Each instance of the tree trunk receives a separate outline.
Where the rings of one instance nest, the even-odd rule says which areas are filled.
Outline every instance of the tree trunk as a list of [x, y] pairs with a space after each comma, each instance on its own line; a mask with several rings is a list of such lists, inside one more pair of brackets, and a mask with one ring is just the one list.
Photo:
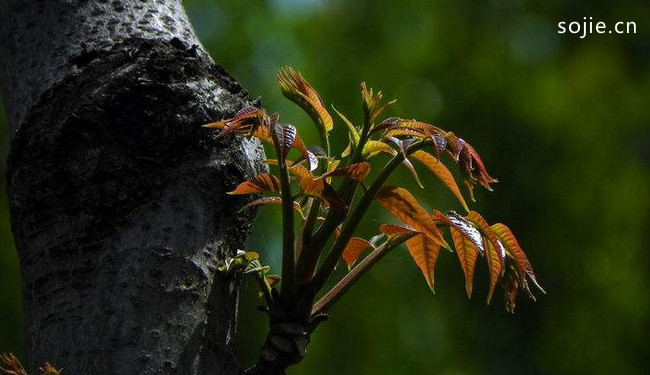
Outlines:
[[8, 170], [9, 194], [13, 232], [20, 257], [24, 290], [27, 366], [31, 371], [46, 359], [70, 375], [111, 374], [231, 374], [241, 371], [233, 354], [238, 285], [216, 272], [217, 266], [243, 246], [252, 217], [236, 213], [241, 201], [224, 195], [240, 181], [257, 173], [261, 150], [258, 143], [230, 137], [219, 139], [199, 125], [229, 116], [248, 102], [247, 93], [220, 67], [214, 64], [198, 41], [178, 0], [83, 1], [79, 0], [0, 0], [0, 82], [11, 131], [11, 151]]

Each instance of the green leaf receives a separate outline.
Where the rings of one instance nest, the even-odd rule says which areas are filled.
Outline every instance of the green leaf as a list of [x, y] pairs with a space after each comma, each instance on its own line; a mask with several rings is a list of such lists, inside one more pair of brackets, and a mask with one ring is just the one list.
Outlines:
[[259, 260], [259, 254], [255, 252], [248, 252], [241, 250], [237, 250], [237, 254], [232, 258], [226, 259], [226, 260], [223, 266], [219, 267], [219, 271], [224, 272], [230, 272], [247, 268], [251, 262]]
[[339, 117], [341, 118], [348, 128], [349, 135], [352, 142], [355, 147], [358, 144], [360, 139], [360, 135], [356, 127], [341, 113], [332, 105], [332, 108]]
[[393, 156], [397, 153], [395, 150], [387, 144], [383, 142], [374, 140], [370, 140], [365, 143], [362, 153], [364, 158], [370, 158], [379, 154], [380, 153], [384, 153]]

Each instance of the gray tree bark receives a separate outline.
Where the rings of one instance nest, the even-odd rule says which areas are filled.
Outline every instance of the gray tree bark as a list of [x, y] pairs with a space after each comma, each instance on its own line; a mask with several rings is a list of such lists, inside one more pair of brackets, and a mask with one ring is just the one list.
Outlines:
[[216, 273], [216, 267], [244, 244], [251, 217], [236, 213], [242, 202], [224, 195], [240, 181], [257, 173], [261, 150], [257, 142], [233, 138], [219, 139], [199, 125], [231, 115], [249, 101], [247, 93], [220, 67], [212, 62], [195, 35], [178, 0], [138, 0], [106, 1], [70, 0], [0, 0], [0, 84], [11, 130], [11, 151], [8, 169], [8, 183], [13, 232], [20, 257], [24, 290], [27, 366], [33, 370], [46, 359], [70, 375], [111, 374], [231, 374], [241, 371], [233, 353], [238, 283]]

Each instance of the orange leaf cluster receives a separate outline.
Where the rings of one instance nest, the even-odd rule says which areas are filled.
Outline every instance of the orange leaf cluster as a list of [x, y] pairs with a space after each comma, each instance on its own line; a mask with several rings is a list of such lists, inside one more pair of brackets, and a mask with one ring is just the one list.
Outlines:
[[[487, 300], [489, 304], [498, 283], [504, 289], [507, 311], [513, 311], [518, 290], [523, 290], [534, 300], [533, 288], [543, 293], [528, 258], [510, 229], [501, 223], [491, 225], [478, 213], [470, 209], [452, 173], [442, 161], [445, 154], [458, 166], [470, 198], [474, 202], [474, 187], [479, 184], [489, 191], [497, 180], [490, 176], [480, 156], [472, 146], [454, 133], [423, 121], [393, 117], [378, 119], [395, 101], [384, 102], [382, 93], [360, 84], [365, 123], [357, 127], [345, 115], [334, 109], [348, 131], [349, 143], [338, 159], [330, 155], [329, 133], [335, 124], [318, 93], [301, 74], [287, 66], [278, 72], [278, 83], [283, 95], [295, 103], [310, 116], [320, 133], [322, 147], [306, 146], [294, 125], [279, 123], [278, 113], [268, 115], [265, 109], [247, 106], [233, 116], [204, 126], [219, 130], [218, 138], [231, 134], [257, 138], [274, 146], [277, 159], [265, 160], [267, 164], [278, 167], [280, 174], [262, 174], [239, 184], [229, 195], [269, 193], [283, 196], [265, 196], [246, 204], [241, 210], [262, 205], [284, 205], [283, 232], [294, 231], [291, 206], [303, 219], [300, 238], [295, 244], [293, 235], [283, 237], [283, 259], [295, 259], [299, 280], [283, 280], [282, 284], [291, 283], [310, 283], [312, 277], [322, 283], [314, 288], [322, 287], [341, 257], [351, 271], [341, 283], [356, 279], [364, 267], [370, 267], [390, 249], [404, 242], [430, 288], [434, 292], [434, 270], [442, 248], [455, 251], [464, 276], [467, 295], [471, 297], [477, 260], [484, 256], [487, 265], [489, 278]], [[423, 187], [415, 167], [419, 165], [434, 175], [454, 196], [466, 214], [462, 216], [453, 211], [429, 213], [408, 190], [398, 186], [382, 186], [397, 166], [406, 166], [419, 186]], [[384, 224], [380, 226], [381, 234], [369, 240], [354, 236], [354, 231], [365, 211], [373, 200], [406, 225]], [[373, 183], [365, 184], [371, 172], [370, 159], [382, 155], [392, 158], [381, 168], [372, 167], [376, 175]], [[355, 207], [355, 190], [363, 186], [363, 195]], [[321, 242], [304, 249], [300, 246], [316, 237]], [[325, 247], [332, 235], [336, 240], [328, 255]], [[372, 250], [366, 261], [355, 265], [367, 249]], [[344, 177], [337, 190], [331, 185], [336, 177]], [[266, 283], [270, 288], [280, 280], [266, 278]], [[284, 257], [294, 249], [298, 255]], [[288, 159], [293, 149], [298, 157]], [[332, 290], [345, 291], [347, 285]], [[320, 269], [316, 268], [326, 254]], [[452, 248], [445, 238], [451, 238]]]
[[[4, 353], [0, 355], [0, 362], [1, 364], [0, 369], [3, 373], [11, 375], [28, 375], [28, 374], [16, 356], [12, 353]], [[52, 366], [49, 362], [45, 362], [44, 366], [39, 368], [40, 375], [59, 375], [62, 373], [62, 369], [57, 369]]]
[[411, 233], [417, 234], [406, 241], [410, 254], [422, 272], [430, 288], [434, 291], [434, 269], [441, 247], [448, 247], [438, 227], [448, 227], [464, 275], [467, 294], [471, 298], [474, 271], [479, 254], [486, 257], [490, 280], [487, 299], [488, 304], [499, 281], [504, 289], [507, 311], [514, 311], [514, 302], [517, 290], [521, 288], [527, 292], [530, 297], [535, 299], [529, 287], [528, 280], [540, 291], [544, 293], [525, 254], [512, 233], [504, 224], [498, 223], [490, 226], [484, 218], [475, 211], [471, 211], [467, 216], [463, 217], [450, 210], [446, 215], [436, 210], [431, 216], [421, 207], [410, 193], [403, 188], [387, 187], [381, 190], [375, 198], [385, 209], [405, 223], [408, 227], [386, 224], [380, 226], [381, 232], [390, 237]]

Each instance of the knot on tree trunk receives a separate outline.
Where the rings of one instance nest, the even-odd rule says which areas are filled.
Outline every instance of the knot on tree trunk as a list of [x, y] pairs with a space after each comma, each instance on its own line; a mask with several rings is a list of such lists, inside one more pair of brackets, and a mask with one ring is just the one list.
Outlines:
[[304, 359], [311, 335], [320, 323], [328, 319], [327, 315], [323, 314], [305, 318], [303, 314], [296, 314], [288, 313], [280, 303], [276, 303], [269, 308], [263, 308], [265, 312], [269, 315], [270, 323], [270, 328], [265, 342], [261, 349], [260, 357], [256, 365], [250, 368], [246, 374], [259, 375], [278, 375], [285, 374], [285, 370], [288, 366], [296, 364]]

